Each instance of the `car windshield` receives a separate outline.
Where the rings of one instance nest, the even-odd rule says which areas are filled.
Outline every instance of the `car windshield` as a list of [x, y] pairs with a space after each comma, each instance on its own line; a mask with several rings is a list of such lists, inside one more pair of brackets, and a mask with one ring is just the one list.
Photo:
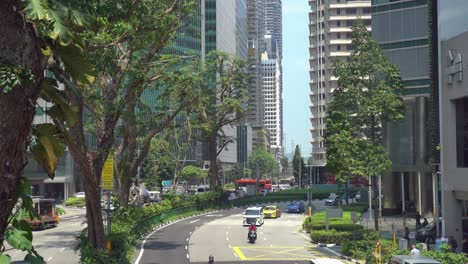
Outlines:
[[259, 210], [246, 210], [245, 215], [259, 215]]
[[291, 204], [288, 205], [290, 206], [296, 206], [296, 204], [295, 203], [291, 203]]
[[272, 206], [268, 206], [270, 207], [266, 207], [265, 210], [276, 210], [276, 208]]

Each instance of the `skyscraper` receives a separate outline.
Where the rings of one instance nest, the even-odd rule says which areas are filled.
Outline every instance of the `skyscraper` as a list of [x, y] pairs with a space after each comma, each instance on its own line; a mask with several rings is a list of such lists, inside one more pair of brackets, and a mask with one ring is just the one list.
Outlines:
[[384, 125], [384, 137], [386, 148], [392, 161], [392, 171], [383, 177], [383, 182], [385, 186], [383, 190], [384, 200], [383, 214], [398, 213], [399, 209], [412, 210], [404, 205], [405, 200], [414, 202], [415, 209], [422, 215], [432, 212], [432, 169], [429, 163], [429, 145], [430, 131], [428, 127], [431, 89], [429, 53], [429, 34], [428, 1], [422, 1], [416, 0], [406, 1], [372, 0], [372, 36], [379, 44], [386, 56], [399, 67], [401, 76], [405, 85], [405, 91], [406, 115], [404, 119]]
[[362, 19], [369, 31], [371, 28], [371, 0], [359, 0], [355, 1], [347, 0], [309, 0], [310, 11], [309, 14], [309, 30], [310, 34], [309, 39], [310, 44], [309, 49], [310, 57], [309, 61], [310, 67], [310, 90], [311, 130], [312, 156], [315, 167], [318, 167], [320, 173], [319, 177], [324, 178], [323, 169], [326, 163], [326, 146], [324, 146], [323, 136], [325, 129], [325, 115], [327, 106], [338, 83], [336, 78], [333, 74], [332, 65], [334, 59], [339, 59], [345, 62], [354, 48], [351, 43], [352, 35], [352, 25], [358, 18]]

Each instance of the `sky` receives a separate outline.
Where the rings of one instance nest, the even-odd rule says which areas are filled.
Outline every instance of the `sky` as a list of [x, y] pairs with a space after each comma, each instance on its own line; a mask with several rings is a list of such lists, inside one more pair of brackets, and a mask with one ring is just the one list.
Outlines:
[[284, 141], [285, 153], [289, 153], [293, 152], [296, 145], [300, 145], [302, 156], [310, 156], [311, 148], [310, 140], [311, 136], [310, 132], [311, 124], [309, 119], [311, 114], [309, 107], [310, 103], [309, 94], [309, 62], [308, 64], [309, 54], [308, 49], [309, 45], [308, 38], [309, 34], [308, 29], [308, 1], [304, 0], [283, 0], [282, 4], [283, 16], [283, 63], [283, 103]]

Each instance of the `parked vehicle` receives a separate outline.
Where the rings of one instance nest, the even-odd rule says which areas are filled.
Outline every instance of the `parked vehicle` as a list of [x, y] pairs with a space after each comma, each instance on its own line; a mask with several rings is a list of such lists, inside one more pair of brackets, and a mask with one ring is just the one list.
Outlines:
[[75, 193], [74, 197], [79, 198], [85, 198], [85, 192], [77, 192], [79, 193]]
[[28, 218], [24, 219], [30, 224], [31, 228], [40, 228], [55, 227], [59, 222], [59, 216], [55, 210], [56, 206], [56, 200], [48, 198], [32, 198], [35, 211], [41, 216], [41, 220], [34, 218], [32, 219]]
[[341, 197], [340, 196], [336, 196], [333, 198], [329, 198], [325, 200], [325, 206], [337, 206], [339, 202], [341, 199]]
[[288, 205], [287, 210], [288, 213], [301, 213], [305, 212], [305, 204], [302, 202], [293, 202]]
[[149, 191], [150, 200], [153, 202], [157, 202], [157, 203], [161, 202], [161, 196], [159, 191]]
[[391, 264], [440, 264], [442, 263], [431, 258], [424, 256], [420, 256], [400, 255], [393, 255], [392, 258]]
[[[415, 235], [415, 239], [420, 242], [427, 243], [435, 243], [436, 237], [436, 226], [434, 222], [433, 222], [424, 227], [417, 230], [416, 229]], [[441, 229], [441, 223], [439, 223], [440, 227], [440, 231]]]

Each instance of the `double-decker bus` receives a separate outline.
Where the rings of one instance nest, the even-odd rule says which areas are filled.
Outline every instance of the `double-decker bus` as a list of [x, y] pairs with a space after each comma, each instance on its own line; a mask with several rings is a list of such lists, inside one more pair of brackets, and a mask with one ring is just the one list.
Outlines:
[[[259, 180], [258, 181], [258, 191], [261, 192], [265, 191], [270, 192], [272, 189], [272, 181], [267, 179], [261, 179]], [[235, 181], [237, 187], [242, 188], [246, 193], [247, 191], [246, 190], [248, 185], [255, 185], [257, 184], [257, 180], [253, 179], [240, 179]]]

